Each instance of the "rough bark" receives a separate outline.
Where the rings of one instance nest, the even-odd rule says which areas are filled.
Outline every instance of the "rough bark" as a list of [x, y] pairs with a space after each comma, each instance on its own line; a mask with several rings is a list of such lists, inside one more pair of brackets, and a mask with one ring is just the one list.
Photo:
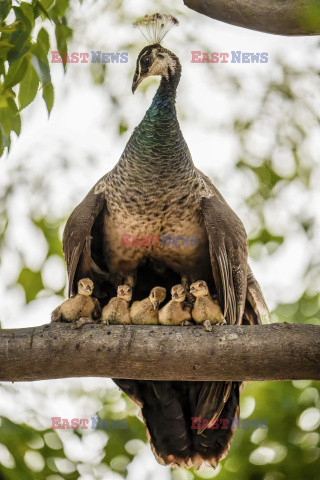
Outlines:
[[73, 330], [70, 324], [50, 324], [32, 328], [0, 330], [0, 381], [30, 381], [48, 379], [86, 376], [137, 379], [176, 380], [240, 380], [247, 381], [303, 379], [320, 379], [320, 325], [279, 324], [248, 326], [214, 326], [212, 332], [207, 332], [202, 326], [180, 327], [148, 326], [120, 326], [86, 325], [78, 330]]
[[183, 0], [186, 6], [198, 12], [215, 19], [238, 26], [269, 33], [281, 35], [320, 35], [320, 6], [318, 0], [209, 0]]

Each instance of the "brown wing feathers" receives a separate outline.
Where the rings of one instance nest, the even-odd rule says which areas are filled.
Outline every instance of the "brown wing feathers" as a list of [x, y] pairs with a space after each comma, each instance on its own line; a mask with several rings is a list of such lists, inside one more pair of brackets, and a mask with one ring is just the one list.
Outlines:
[[65, 258], [69, 280], [69, 295], [76, 294], [76, 282], [81, 278], [90, 277], [91, 245], [91, 230], [97, 217], [105, 205], [105, 198], [103, 193], [94, 194], [95, 186], [87, 195], [84, 199], [75, 209], [70, 216], [65, 227], [63, 237], [63, 250]]
[[226, 316], [228, 324], [241, 324], [245, 304], [247, 284], [247, 264], [248, 250], [246, 233], [242, 223], [230, 207], [215, 195], [210, 198], [203, 198], [201, 204], [204, 220], [208, 235], [212, 270], [219, 301]]

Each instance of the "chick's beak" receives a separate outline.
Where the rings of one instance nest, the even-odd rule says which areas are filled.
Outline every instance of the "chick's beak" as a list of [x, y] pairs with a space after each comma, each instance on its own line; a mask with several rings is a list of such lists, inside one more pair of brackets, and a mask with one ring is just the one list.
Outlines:
[[190, 290], [191, 293], [196, 291], [195, 287], [191, 287]]
[[154, 310], [158, 307], [159, 303], [158, 301], [153, 301], [155, 302], [152, 302], [154, 309]]
[[174, 293], [172, 297], [173, 299], [177, 299], [178, 298], [178, 294], [176, 293]]
[[87, 291], [91, 291], [91, 287], [89, 285], [84, 289]]

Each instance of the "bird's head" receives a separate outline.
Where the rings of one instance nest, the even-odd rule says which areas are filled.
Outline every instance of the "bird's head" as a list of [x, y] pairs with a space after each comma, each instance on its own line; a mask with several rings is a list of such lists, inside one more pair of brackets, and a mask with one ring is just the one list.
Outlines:
[[159, 44], [152, 44], [154, 45], [149, 45], [143, 48], [138, 57], [136, 66], [136, 70], [133, 78], [132, 91], [134, 93], [140, 83], [145, 79], [151, 76], [160, 76], [169, 82], [173, 82], [177, 75], [180, 77], [181, 67], [180, 62], [177, 56], [169, 50], [163, 47]]
[[81, 279], [78, 283], [78, 293], [85, 296], [89, 296], [93, 293], [94, 285], [92, 280], [88, 278], [83, 278], [85, 279]]
[[190, 293], [196, 297], [200, 297], [205, 296], [209, 294], [209, 290], [206, 282], [202, 280], [199, 280], [199, 281], [192, 283], [190, 287]]
[[176, 87], [180, 77], [181, 67], [178, 57], [161, 45], [162, 40], [173, 26], [177, 26], [179, 23], [175, 17], [169, 14], [154, 13], [156, 14], [146, 15], [141, 19], [134, 23], [134, 27], [138, 28], [142, 34], [150, 44], [143, 48], [138, 57], [137, 62], [136, 69], [133, 80], [132, 91], [134, 93], [139, 84], [146, 78], [150, 76], [160, 76], [167, 81], [169, 85]]
[[128, 302], [130, 302], [132, 297], [132, 288], [128, 285], [119, 285], [117, 291], [117, 297], [122, 299]]
[[186, 298], [186, 291], [183, 285], [179, 284], [172, 287], [171, 292], [172, 300], [173, 300], [177, 302], [184, 302]]
[[149, 299], [152, 304], [154, 309], [156, 310], [163, 301], [165, 300], [166, 296], [166, 289], [162, 287], [158, 287], [158, 286], [152, 289], [149, 295]]

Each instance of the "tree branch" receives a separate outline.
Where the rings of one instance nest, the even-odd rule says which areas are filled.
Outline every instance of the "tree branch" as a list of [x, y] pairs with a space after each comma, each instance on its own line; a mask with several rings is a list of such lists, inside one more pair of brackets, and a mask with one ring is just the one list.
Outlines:
[[207, 0], [183, 0], [186, 6], [198, 12], [215, 19], [238, 26], [273, 34], [286, 35], [320, 35], [320, 7], [316, 0]]
[[70, 324], [54, 324], [32, 328], [0, 330], [0, 381], [29, 381], [73, 377], [107, 377], [133, 379], [176, 380], [263, 380], [320, 379], [320, 326], [295, 324], [279, 324], [248, 326], [214, 326], [212, 332], [206, 332], [202, 326], [180, 327], [148, 326], [122, 326], [86, 325], [78, 330], [73, 330]]

